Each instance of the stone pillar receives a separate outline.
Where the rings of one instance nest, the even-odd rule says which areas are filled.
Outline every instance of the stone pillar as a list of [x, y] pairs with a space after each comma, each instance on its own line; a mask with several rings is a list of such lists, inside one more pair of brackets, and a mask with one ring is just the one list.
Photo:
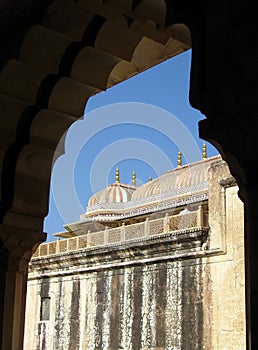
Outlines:
[[109, 241], [108, 236], [108, 226], [105, 226], [104, 235], [104, 243], [105, 245], [108, 244]]
[[246, 290], [246, 305], [247, 339], [249, 346], [248, 350], [251, 349], [258, 349], [258, 335], [257, 331], [258, 327], [258, 235], [257, 237], [258, 229], [258, 213], [257, 209], [258, 197], [258, 185], [256, 188], [249, 192], [244, 201], [245, 205], [245, 270], [246, 278], [245, 276]]
[[201, 205], [198, 206], [197, 217], [197, 227], [204, 227], [204, 219], [203, 206]]
[[0, 348], [8, 350], [23, 350], [23, 345], [24, 323], [27, 283], [27, 273], [28, 263], [32, 254], [40, 243], [46, 240], [46, 234], [42, 232], [38, 232], [21, 229], [5, 225], [1, 225], [0, 228], [0, 308], [1, 312], [0, 317]]
[[121, 235], [122, 235], [121, 241], [124, 242], [126, 241], [126, 236], [125, 227], [125, 223], [122, 223], [121, 231]]
[[247, 349], [250, 350], [258, 349], [258, 248], [258, 181], [256, 167], [257, 169], [258, 161], [257, 151], [258, 147], [257, 126], [258, 126], [256, 121], [246, 118], [239, 121], [235, 120], [230, 122], [224, 123], [220, 119], [220, 123], [208, 120], [204, 120], [199, 123], [200, 136], [213, 144], [220, 152], [222, 156], [229, 166], [232, 176], [236, 178], [239, 188], [239, 196], [244, 203], [245, 211], [245, 282], [246, 304], [246, 331]]
[[150, 230], [149, 226], [150, 226], [149, 222], [149, 218], [147, 217], [144, 223], [144, 234], [145, 236], [149, 236], [150, 232]]
[[91, 232], [92, 231], [88, 230], [87, 234], [86, 238], [87, 236], [87, 248], [90, 247], [91, 247]]
[[168, 233], [169, 231], [169, 218], [168, 213], [166, 213], [164, 219], [163, 227], [163, 231], [164, 233]]

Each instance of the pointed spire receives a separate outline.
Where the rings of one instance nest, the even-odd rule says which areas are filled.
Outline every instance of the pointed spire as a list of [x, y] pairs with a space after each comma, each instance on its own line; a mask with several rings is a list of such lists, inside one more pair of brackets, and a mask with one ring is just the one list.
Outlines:
[[120, 181], [120, 174], [118, 166], [116, 169], [116, 174], [115, 179], [116, 183], [119, 183]]
[[205, 159], [207, 158], [207, 149], [206, 144], [204, 141], [202, 148], [202, 158]]
[[133, 171], [132, 176], [132, 186], [136, 186], [136, 175], [135, 171]]
[[182, 166], [182, 152], [180, 151], [178, 151], [178, 156], [177, 163], [178, 167]]
[[149, 179], [149, 181], [152, 181], [152, 176], [150, 174]]

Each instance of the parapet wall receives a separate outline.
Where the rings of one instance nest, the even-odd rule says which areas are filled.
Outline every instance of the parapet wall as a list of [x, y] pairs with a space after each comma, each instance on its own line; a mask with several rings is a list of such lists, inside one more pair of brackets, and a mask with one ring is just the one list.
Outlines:
[[62, 240], [57, 240], [52, 242], [41, 244], [32, 256], [32, 260], [41, 257], [60, 254], [87, 248], [105, 246], [112, 244], [120, 244], [128, 242], [133, 242], [136, 240], [144, 240], [169, 233], [172, 235], [177, 235], [182, 231], [192, 229], [208, 229], [207, 223], [204, 217], [205, 216], [203, 207], [200, 203], [199, 209], [187, 214], [171, 215], [166, 214], [163, 218], [149, 220], [149, 218], [142, 222], [129, 225], [125, 225], [115, 228], [103, 227], [103, 231], [91, 232], [87, 234]]

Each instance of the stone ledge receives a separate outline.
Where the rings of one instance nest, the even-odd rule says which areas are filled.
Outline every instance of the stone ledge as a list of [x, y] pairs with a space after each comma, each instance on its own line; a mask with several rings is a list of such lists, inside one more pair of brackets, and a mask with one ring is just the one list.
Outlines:
[[198, 228], [191, 230], [186, 230], [182, 231], [175, 236], [170, 233], [162, 235], [162, 237], [152, 237], [148, 239], [95, 248], [88, 248], [77, 251], [72, 251], [65, 253], [52, 256], [37, 258], [32, 259], [29, 265], [30, 275], [29, 279], [36, 279], [40, 278], [44, 275], [52, 276], [69, 275], [76, 273], [80, 273], [96, 271], [102, 269], [116, 268], [142, 264], [146, 264], [178, 259], [182, 260], [199, 257], [203, 257], [216, 254], [224, 254], [220, 249], [211, 251], [203, 249], [203, 245], [207, 240], [209, 228]]

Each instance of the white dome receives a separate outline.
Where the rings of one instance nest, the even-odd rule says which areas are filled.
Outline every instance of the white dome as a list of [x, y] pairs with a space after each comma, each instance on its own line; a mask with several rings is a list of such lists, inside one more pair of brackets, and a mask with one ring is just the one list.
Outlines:
[[203, 160], [191, 164], [179, 167], [167, 172], [163, 175], [144, 184], [136, 189], [132, 195], [131, 200], [133, 201], [165, 193], [170, 192], [174, 190], [178, 191], [189, 188], [192, 191], [197, 186], [208, 181], [208, 171], [210, 167], [212, 161], [214, 161], [214, 157]]
[[135, 187], [124, 184], [117, 182], [108, 186], [104, 189], [96, 193], [89, 199], [88, 203], [88, 207], [103, 203], [123, 203], [127, 202], [131, 200], [132, 193], [135, 191]]

